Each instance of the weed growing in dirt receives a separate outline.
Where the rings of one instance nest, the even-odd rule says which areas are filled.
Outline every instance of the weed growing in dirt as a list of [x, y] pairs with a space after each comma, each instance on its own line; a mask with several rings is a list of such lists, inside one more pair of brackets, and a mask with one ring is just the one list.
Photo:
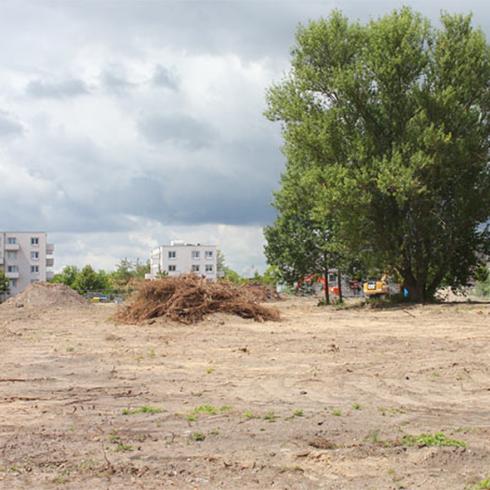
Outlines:
[[150, 358], [154, 358], [156, 357], [156, 353], [154, 348], [150, 348], [148, 351], [148, 357]]
[[208, 368], [207, 369], [207, 374], [212, 374], [215, 370], [214, 368], [210, 367]]
[[186, 416], [186, 420], [189, 422], [196, 422], [197, 420], [197, 415], [193, 414], [189, 414]]
[[149, 414], [155, 414], [162, 413], [163, 409], [158, 408], [150, 406], [142, 406], [137, 408], [131, 409], [127, 408], [122, 410], [122, 414], [125, 415]]
[[263, 419], [268, 421], [269, 422], [274, 422], [280, 417], [276, 415], [274, 415], [276, 414], [272, 411], [268, 411], [264, 416]]
[[243, 412], [243, 417], [249, 420], [252, 419], [258, 418], [257, 416], [253, 414], [254, 413], [250, 410], [247, 410]]
[[304, 416], [304, 411], [301, 409], [295, 409], [293, 412], [293, 416], [296, 417], [300, 417]]
[[213, 415], [217, 415], [219, 411], [219, 409], [218, 408], [208, 404], [204, 404], [199, 406], [194, 409], [192, 413], [196, 415], [201, 414]]
[[115, 449], [116, 452], [129, 452], [134, 451], [134, 447], [132, 445], [126, 444], [119, 442], [121, 443], [118, 443]]
[[472, 490], [490, 490], [490, 477], [488, 478], [483, 480], [479, 482], [470, 489]]
[[354, 403], [352, 406], [353, 409], [356, 410], [361, 410], [362, 408], [360, 404], [358, 403]]
[[65, 469], [58, 475], [54, 478], [53, 477], [52, 483], [53, 483], [57, 485], [62, 485], [68, 482], [68, 477], [70, 473], [70, 471], [66, 469]]
[[205, 440], [206, 438], [205, 434], [201, 432], [193, 432], [191, 435], [191, 439], [197, 442], [200, 442]]
[[443, 432], [439, 432], [434, 434], [421, 434], [417, 436], [409, 435], [405, 435], [402, 439], [402, 444], [408, 446], [416, 446], [420, 447], [439, 446], [462, 447], [467, 447], [465, 442], [460, 440], [448, 438]]
[[342, 416], [342, 413], [340, 409], [333, 409], [331, 413], [332, 413], [333, 416], [340, 416], [338, 417]]

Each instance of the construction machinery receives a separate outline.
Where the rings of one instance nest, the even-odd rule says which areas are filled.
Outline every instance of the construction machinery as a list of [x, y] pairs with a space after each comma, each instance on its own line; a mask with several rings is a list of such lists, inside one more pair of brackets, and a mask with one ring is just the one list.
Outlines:
[[390, 294], [389, 281], [388, 277], [385, 273], [380, 279], [368, 279], [363, 285], [363, 290], [364, 294], [367, 298], [380, 297], [386, 296]]

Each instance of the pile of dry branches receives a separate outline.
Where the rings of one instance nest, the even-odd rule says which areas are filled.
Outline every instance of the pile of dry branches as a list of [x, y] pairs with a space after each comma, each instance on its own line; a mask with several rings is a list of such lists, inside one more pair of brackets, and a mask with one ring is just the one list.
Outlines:
[[234, 314], [244, 318], [251, 318], [257, 321], [274, 320], [279, 320], [279, 312], [275, 309], [261, 305], [247, 289], [228, 283], [210, 282], [193, 275], [186, 275], [178, 277], [170, 277], [142, 283], [131, 299], [128, 305], [123, 305], [116, 315], [117, 320], [127, 323], [140, 323], [156, 317], [164, 317], [187, 324], [195, 323], [201, 320], [208, 314], [219, 312]]

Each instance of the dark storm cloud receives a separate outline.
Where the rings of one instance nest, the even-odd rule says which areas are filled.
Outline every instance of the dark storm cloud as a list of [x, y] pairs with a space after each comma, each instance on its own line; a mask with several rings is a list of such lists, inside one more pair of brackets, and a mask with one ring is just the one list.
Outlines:
[[140, 120], [138, 124], [138, 128], [140, 132], [149, 143], [157, 145], [162, 143], [169, 142], [189, 150], [195, 150], [212, 145], [215, 142], [217, 135], [215, 131], [210, 125], [183, 114], [161, 115], [158, 114], [145, 117]]
[[88, 94], [89, 92], [88, 88], [84, 81], [77, 79], [70, 79], [66, 80], [58, 81], [34, 80], [29, 82], [26, 88], [26, 93], [32, 97], [41, 98], [51, 98], [58, 99], [79, 96]]
[[3, 138], [13, 136], [21, 135], [23, 132], [23, 128], [21, 124], [11, 117], [9, 113], [0, 110], [0, 138]]

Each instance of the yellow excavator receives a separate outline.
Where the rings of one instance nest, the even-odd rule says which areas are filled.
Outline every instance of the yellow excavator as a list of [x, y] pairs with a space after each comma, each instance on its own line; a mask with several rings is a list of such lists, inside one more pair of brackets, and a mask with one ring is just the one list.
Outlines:
[[389, 295], [390, 291], [388, 280], [389, 282], [389, 277], [385, 274], [379, 279], [368, 279], [363, 285], [363, 290], [365, 297], [369, 298], [376, 297], [381, 297]]

